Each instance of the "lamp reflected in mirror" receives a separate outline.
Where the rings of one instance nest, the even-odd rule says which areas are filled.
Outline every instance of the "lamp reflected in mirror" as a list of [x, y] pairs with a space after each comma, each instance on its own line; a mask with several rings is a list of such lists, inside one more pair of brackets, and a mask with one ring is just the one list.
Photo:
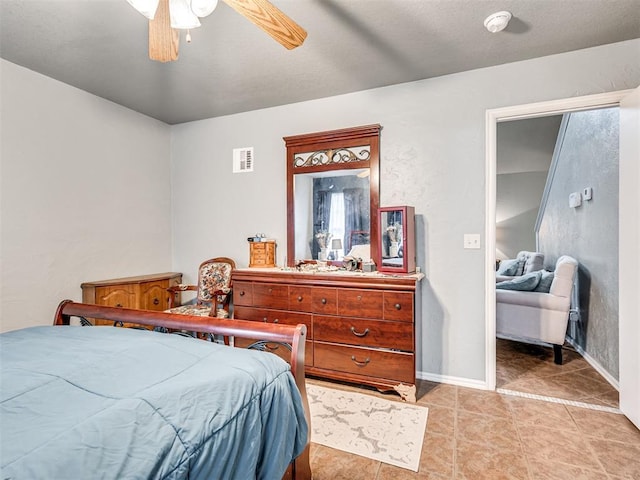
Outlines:
[[342, 244], [342, 240], [339, 238], [334, 238], [331, 243], [331, 247], [333, 252], [333, 260], [338, 260], [343, 256], [339, 254], [343, 247]]

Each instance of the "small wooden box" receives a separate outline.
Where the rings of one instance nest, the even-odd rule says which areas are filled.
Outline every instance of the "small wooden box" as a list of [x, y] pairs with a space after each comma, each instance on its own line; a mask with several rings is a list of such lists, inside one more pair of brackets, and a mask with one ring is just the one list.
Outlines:
[[250, 248], [250, 252], [249, 267], [253, 268], [254, 267], [271, 268], [276, 266], [276, 241], [262, 241], [260, 242], [249, 242]]

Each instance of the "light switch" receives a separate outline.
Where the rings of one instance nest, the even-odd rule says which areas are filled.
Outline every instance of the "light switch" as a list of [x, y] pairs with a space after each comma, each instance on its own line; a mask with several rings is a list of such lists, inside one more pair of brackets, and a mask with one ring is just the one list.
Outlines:
[[585, 201], [588, 201], [592, 199], [592, 187], [585, 187], [582, 192], [582, 196]]
[[571, 208], [575, 208], [580, 206], [582, 202], [581, 196], [581, 192], [574, 192], [569, 195], [569, 207]]
[[480, 234], [464, 234], [464, 248], [467, 249], [480, 249]]

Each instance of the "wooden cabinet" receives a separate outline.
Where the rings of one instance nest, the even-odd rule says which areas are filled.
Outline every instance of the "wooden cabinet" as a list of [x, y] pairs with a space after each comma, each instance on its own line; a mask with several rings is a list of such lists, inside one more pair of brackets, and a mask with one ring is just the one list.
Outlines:
[[[83, 303], [126, 308], [161, 311], [166, 310], [169, 306], [169, 294], [167, 288], [180, 284], [182, 280], [182, 273], [168, 273], [154, 274], [90, 282], [81, 283]], [[114, 323], [106, 320], [95, 320], [96, 325], [112, 325]]]
[[305, 365], [307, 373], [315, 376], [370, 385], [383, 390], [391, 390], [400, 384], [415, 385], [415, 298], [422, 274], [400, 276], [354, 273], [303, 273], [291, 271], [250, 269], [238, 269], [233, 272], [233, 285], [234, 318], [275, 323], [304, 323], [308, 330]]
[[257, 267], [266, 268], [275, 267], [276, 257], [276, 243], [273, 241], [262, 241], [260, 242], [249, 242], [250, 248], [250, 254], [249, 267]]

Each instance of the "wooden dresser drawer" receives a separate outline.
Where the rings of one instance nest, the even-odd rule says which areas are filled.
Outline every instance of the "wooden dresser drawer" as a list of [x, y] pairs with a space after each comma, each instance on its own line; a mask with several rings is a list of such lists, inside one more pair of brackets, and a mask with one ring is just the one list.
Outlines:
[[338, 314], [343, 316], [364, 317], [379, 319], [383, 318], [383, 301], [381, 291], [350, 289], [338, 289], [337, 293], [338, 303]]
[[383, 378], [411, 384], [415, 382], [414, 361], [414, 355], [410, 353], [396, 352], [359, 347], [350, 347], [337, 344], [320, 342], [316, 340], [314, 346], [314, 367], [359, 375]]
[[233, 302], [234, 306], [240, 305], [253, 306], [253, 284], [250, 282], [243, 282], [237, 281], [233, 283]]
[[312, 290], [312, 310], [314, 313], [325, 314], [337, 314], [337, 289], [331, 288], [314, 287]]
[[241, 320], [258, 321], [268, 323], [279, 323], [289, 325], [305, 324], [307, 328], [307, 339], [313, 338], [312, 318], [310, 314], [290, 312], [283, 310], [277, 310], [262, 308], [256, 308], [239, 306], [234, 309], [234, 318]]
[[316, 315], [313, 319], [314, 339], [318, 341], [341, 343], [357, 346], [378, 347], [412, 352], [414, 347], [413, 326], [405, 322], [393, 322], [355, 318], [348, 318]]
[[414, 293], [385, 291], [383, 297], [383, 318], [386, 320], [391, 320], [409, 322], [413, 323], [414, 315]]
[[[274, 343], [266, 343], [265, 351], [276, 354], [277, 355], [287, 362], [289, 362], [291, 353], [289, 349], [282, 345]], [[308, 339], [305, 343], [305, 367], [312, 367], [314, 359], [314, 342]], [[234, 340], [234, 346], [240, 348], [246, 348], [257, 341], [257, 339], [251, 339], [236, 337]]]
[[288, 290], [288, 286], [286, 285], [266, 283], [253, 283], [253, 305], [260, 307], [265, 307], [277, 309], [287, 309], [289, 301]]
[[312, 293], [313, 289], [309, 287], [289, 286], [289, 310], [305, 312], [313, 312], [313, 297]]

